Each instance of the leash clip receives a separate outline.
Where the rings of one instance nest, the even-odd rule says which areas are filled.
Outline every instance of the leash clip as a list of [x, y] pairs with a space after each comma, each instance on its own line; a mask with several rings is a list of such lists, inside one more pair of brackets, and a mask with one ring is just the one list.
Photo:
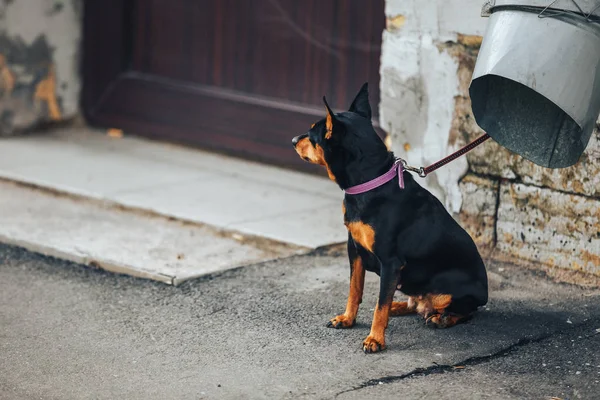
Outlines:
[[428, 175], [423, 167], [415, 167], [408, 165], [407, 161], [401, 158], [398, 158], [399, 161], [404, 169], [413, 172], [417, 173], [421, 178], [424, 178]]

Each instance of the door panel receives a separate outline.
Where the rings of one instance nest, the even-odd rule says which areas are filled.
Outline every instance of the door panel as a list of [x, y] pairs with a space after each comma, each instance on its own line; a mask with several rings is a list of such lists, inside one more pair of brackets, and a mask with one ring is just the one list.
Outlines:
[[290, 143], [292, 137], [307, 130], [311, 123], [324, 116], [323, 95], [338, 109], [346, 108], [362, 83], [369, 80], [374, 114], [377, 114], [381, 36], [384, 28], [383, 0], [105, 0], [101, 2], [89, 0], [85, 4], [84, 35], [84, 83], [83, 104], [86, 115], [93, 124], [122, 128], [140, 135], [180, 142], [295, 168], [313, 170], [295, 155]]

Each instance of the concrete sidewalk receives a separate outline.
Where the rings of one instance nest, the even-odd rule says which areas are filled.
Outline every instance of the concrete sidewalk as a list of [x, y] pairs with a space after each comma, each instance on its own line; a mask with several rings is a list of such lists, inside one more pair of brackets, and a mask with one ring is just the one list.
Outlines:
[[506, 265], [488, 264], [491, 291], [489, 304], [469, 323], [447, 330], [431, 330], [417, 317], [394, 318], [389, 322], [387, 351], [369, 356], [362, 353], [361, 342], [368, 333], [379, 280], [369, 273], [364, 301], [354, 330], [325, 329], [326, 320], [343, 310], [348, 284], [347, 258], [343, 251], [321, 251], [254, 265], [187, 282], [178, 287], [113, 274], [47, 258], [6, 246], [0, 246], [0, 399], [218, 399], [307, 398], [506, 399], [595, 399], [600, 391], [600, 292], [552, 282], [545, 277]]
[[151, 213], [124, 208], [113, 204], [46, 191], [9, 182], [0, 182], [0, 242], [20, 246], [39, 253], [119, 273], [156, 280], [170, 284], [177, 285], [186, 280], [212, 273], [259, 262], [307, 252], [308, 249], [236, 232], [216, 228], [205, 224], [187, 223]]
[[[131, 137], [111, 138], [101, 131], [81, 128], [0, 140], [0, 210], [0, 242], [19, 246], [44, 254], [121, 273], [157, 280], [176, 285], [188, 279], [252, 263], [306, 252], [319, 247], [346, 241], [347, 233], [342, 224], [341, 205], [343, 192], [328, 179], [193, 149]], [[319, 220], [319, 231], [314, 230], [314, 220]]]
[[[345, 241], [347, 234], [341, 226], [340, 210], [343, 192], [328, 179], [195, 149], [128, 136], [118, 139], [109, 138], [102, 131], [91, 129], [72, 129], [37, 135], [2, 139], [0, 143], [0, 177], [86, 198], [100, 200], [127, 207], [151, 212], [183, 221], [209, 225], [219, 228], [299, 246], [313, 248]], [[321, 222], [318, 235], [313, 230], [314, 217]], [[290, 153], [294, 153], [290, 137]]]

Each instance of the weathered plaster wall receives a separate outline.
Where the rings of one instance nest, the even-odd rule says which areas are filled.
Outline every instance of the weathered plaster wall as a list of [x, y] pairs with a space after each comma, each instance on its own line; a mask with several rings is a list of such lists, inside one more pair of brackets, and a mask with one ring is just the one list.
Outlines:
[[32, 129], [41, 123], [68, 119], [77, 115], [80, 86], [79, 65], [79, 49], [81, 33], [80, 15], [81, 7], [81, 0], [0, 0], [0, 136], [10, 135]]
[[[473, 40], [472, 35], [483, 35], [487, 21], [480, 17], [480, 0], [423, 1], [419, 0], [387, 0], [386, 5], [387, 27], [384, 34], [381, 69], [381, 82], [382, 98], [380, 108], [380, 122], [391, 136], [394, 151], [415, 165], [428, 165], [457, 148], [457, 142], [449, 140], [453, 122], [455, 97], [460, 95], [457, 73], [460, 61], [455, 52], [444, 48], [446, 42], [457, 43], [460, 39], [466, 42]], [[460, 159], [427, 179], [426, 186], [442, 200], [451, 211], [460, 211], [461, 201], [458, 180], [467, 170], [466, 159]]]
[[[596, 130], [584, 155], [576, 166], [559, 170], [541, 168], [489, 141], [472, 152], [439, 170], [426, 179], [425, 186], [438, 196], [469, 232], [483, 251], [495, 257], [568, 269], [600, 275], [600, 133]], [[381, 123], [391, 135], [393, 150], [414, 165], [427, 165], [456, 150], [483, 133], [476, 124], [472, 114], [468, 88], [487, 19], [479, 17], [483, 0], [438, 0], [426, 2], [417, 0], [386, 0], [387, 27], [384, 36], [381, 71], [382, 79]]]

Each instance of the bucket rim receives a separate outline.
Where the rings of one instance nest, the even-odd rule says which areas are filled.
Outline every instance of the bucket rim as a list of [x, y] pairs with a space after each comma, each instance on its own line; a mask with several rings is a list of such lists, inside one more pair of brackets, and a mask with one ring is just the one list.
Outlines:
[[565, 13], [574, 14], [585, 17], [591, 22], [600, 22], [600, 0], [573, 0], [560, 2], [556, 0], [488, 0], [484, 5], [482, 11], [482, 16], [489, 16], [503, 7], [518, 8], [532, 12], [538, 12], [541, 18], [561, 15]]

